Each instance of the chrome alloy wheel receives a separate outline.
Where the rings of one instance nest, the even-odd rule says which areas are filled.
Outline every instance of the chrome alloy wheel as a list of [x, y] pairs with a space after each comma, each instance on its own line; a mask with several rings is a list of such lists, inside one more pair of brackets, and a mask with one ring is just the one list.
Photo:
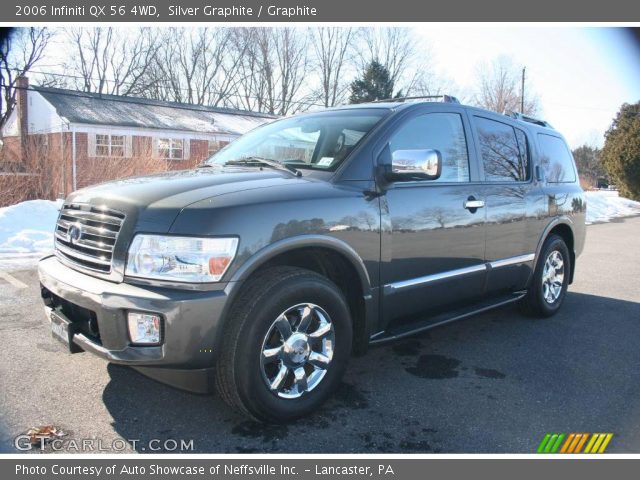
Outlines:
[[565, 271], [563, 258], [561, 253], [557, 250], [553, 250], [548, 256], [544, 265], [542, 279], [542, 292], [544, 300], [549, 304], [553, 304], [561, 294], [564, 282]]
[[261, 362], [262, 377], [270, 391], [282, 398], [295, 399], [312, 390], [322, 381], [333, 358], [335, 336], [334, 327], [328, 314], [319, 306], [309, 303], [303, 303], [291, 307], [277, 317], [269, 329], [262, 344]]

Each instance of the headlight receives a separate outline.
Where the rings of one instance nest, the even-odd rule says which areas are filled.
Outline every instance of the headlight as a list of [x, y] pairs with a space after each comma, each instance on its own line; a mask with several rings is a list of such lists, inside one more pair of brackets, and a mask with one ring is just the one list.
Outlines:
[[140, 234], [135, 236], [128, 253], [128, 259], [125, 274], [131, 276], [151, 279], [170, 280], [184, 282], [215, 282], [220, 280], [235, 256], [238, 243], [238, 238], [204, 238]]

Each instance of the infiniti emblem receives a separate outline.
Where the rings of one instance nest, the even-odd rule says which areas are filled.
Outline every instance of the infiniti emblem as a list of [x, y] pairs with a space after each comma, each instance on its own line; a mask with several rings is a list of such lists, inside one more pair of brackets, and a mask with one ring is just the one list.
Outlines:
[[67, 233], [67, 238], [69, 242], [69, 243], [73, 244], [80, 239], [82, 235], [82, 231], [80, 226], [76, 225], [71, 225], [68, 230]]

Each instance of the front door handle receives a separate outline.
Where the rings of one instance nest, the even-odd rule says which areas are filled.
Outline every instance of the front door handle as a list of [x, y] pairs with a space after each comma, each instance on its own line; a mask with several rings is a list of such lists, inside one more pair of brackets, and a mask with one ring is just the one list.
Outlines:
[[469, 210], [471, 213], [475, 213], [475, 212], [478, 208], [482, 208], [485, 206], [485, 202], [482, 200], [477, 200], [475, 197], [471, 196], [465, 201], [464, 206], [464, 208]]

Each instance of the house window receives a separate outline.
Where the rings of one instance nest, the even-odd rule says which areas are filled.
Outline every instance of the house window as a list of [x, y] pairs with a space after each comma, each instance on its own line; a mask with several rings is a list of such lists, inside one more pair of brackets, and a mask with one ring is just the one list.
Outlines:
[[180, 139], [175, 139], [160, 138], [158, 141], [158, 156], [163, 159], [174, 160], [181, 160], [185, 158], [184, 151], [184, 140]]
[[125, 135], [96, 134], [95, 139], [95, 156], [102, 157], [125, 157]]

